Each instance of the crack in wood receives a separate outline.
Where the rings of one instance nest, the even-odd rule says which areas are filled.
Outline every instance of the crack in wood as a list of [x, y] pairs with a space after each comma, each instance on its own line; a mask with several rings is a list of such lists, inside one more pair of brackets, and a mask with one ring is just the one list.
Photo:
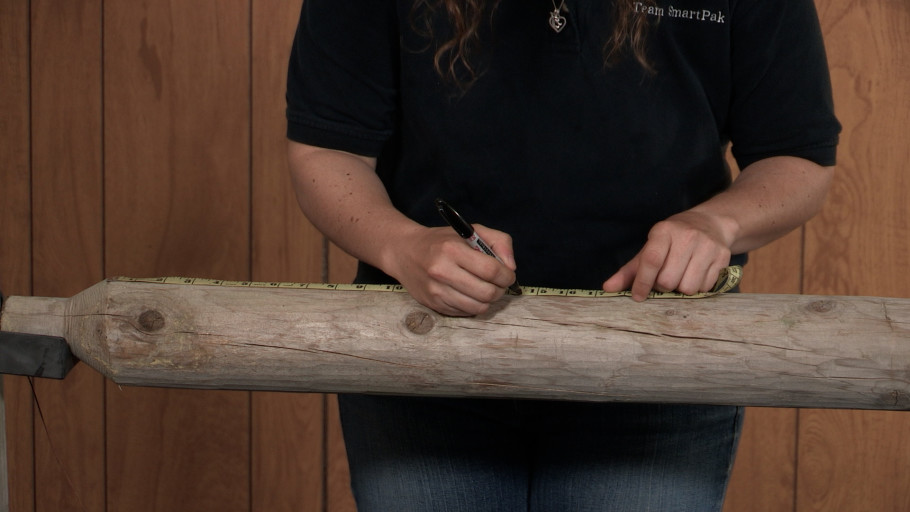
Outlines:
[[327, 354], [353, 358], [363, 360], [396, 366], [423, 369], [428, 369], [424, 366], [418, 365], [412, 365], [404, 363], [373, 358], [342, 352], [313, 348], [301, 348], [250, 343], [231, 343], [230, 346], [247, 347], [257, 347], [270, 349], [285, 350], [319, 354]]
[[787, 351], [802, 353], [815, 353], [814, 351], [790, 347], [786, 347], [770, 344], [757, 342], [753, 340], [740, 340], [700, 336], [689, 336], [666, 333], [659, 333], [606, 326], [602, 326], [612, 330], [634, 334], [638, 334], [660, 338], [667, 338], [683, 340], [702, 341], [711, 341], [734, 344], [742, 344], [746, 343], [750, 346], [755, 346]]

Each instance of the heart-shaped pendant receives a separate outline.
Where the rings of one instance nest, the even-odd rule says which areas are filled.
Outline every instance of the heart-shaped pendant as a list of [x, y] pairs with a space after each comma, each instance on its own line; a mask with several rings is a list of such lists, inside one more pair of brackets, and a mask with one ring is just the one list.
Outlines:
[[555, 9], [550, 13], [549, 20], [549, 24], [552, 29], [557, 33], [561, 32], [565, 27], [567, 23], [566, 18], [562, 16], [559, 9]]

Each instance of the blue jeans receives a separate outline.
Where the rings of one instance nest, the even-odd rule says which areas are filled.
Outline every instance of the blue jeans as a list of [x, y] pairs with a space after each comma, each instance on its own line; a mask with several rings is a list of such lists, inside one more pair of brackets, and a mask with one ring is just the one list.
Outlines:
[[641, 404], [620, 404], [546, 401], [341, 395], [339, 401], [354, 493], [360, 512], [389, 511], [411, 512], [612, 511], [720, 511], [742, 424], [742, 407]]

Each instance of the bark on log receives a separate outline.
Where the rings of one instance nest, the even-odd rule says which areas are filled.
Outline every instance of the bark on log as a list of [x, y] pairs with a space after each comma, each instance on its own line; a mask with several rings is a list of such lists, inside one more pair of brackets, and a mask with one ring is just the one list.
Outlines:
[[486, 315], [470, 318], [443, 317], [417, 304], [405, 293], [161, 284], [106, 280], [70, 299], [11, 297], [4, 306], [0, 323], [1, 330], [64, 336], [79, 358], [119, 384], [170, 387], [561, 399], [568, 400], [725, 404], [764, 406], [910, 410], [910, 299], [787, 295], [729, 294], [699, 300], [650, 300], [640, 304], [625, 298], [506, 296]]

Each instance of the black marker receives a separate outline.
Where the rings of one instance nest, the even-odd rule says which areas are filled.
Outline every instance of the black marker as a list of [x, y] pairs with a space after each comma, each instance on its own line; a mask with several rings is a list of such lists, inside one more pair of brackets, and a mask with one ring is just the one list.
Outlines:
[[[441, 199], [436, 199], [434, 202], [440, 214], [453, 229], [473, 248], [488, 255], [493, 257], [502, 264], [503, 262], [477, 234], [469, 223], [447, 203]], [[521, 295], [522, 291], [516, 280], [509, 288], [510, 293], [516, 295]]]

